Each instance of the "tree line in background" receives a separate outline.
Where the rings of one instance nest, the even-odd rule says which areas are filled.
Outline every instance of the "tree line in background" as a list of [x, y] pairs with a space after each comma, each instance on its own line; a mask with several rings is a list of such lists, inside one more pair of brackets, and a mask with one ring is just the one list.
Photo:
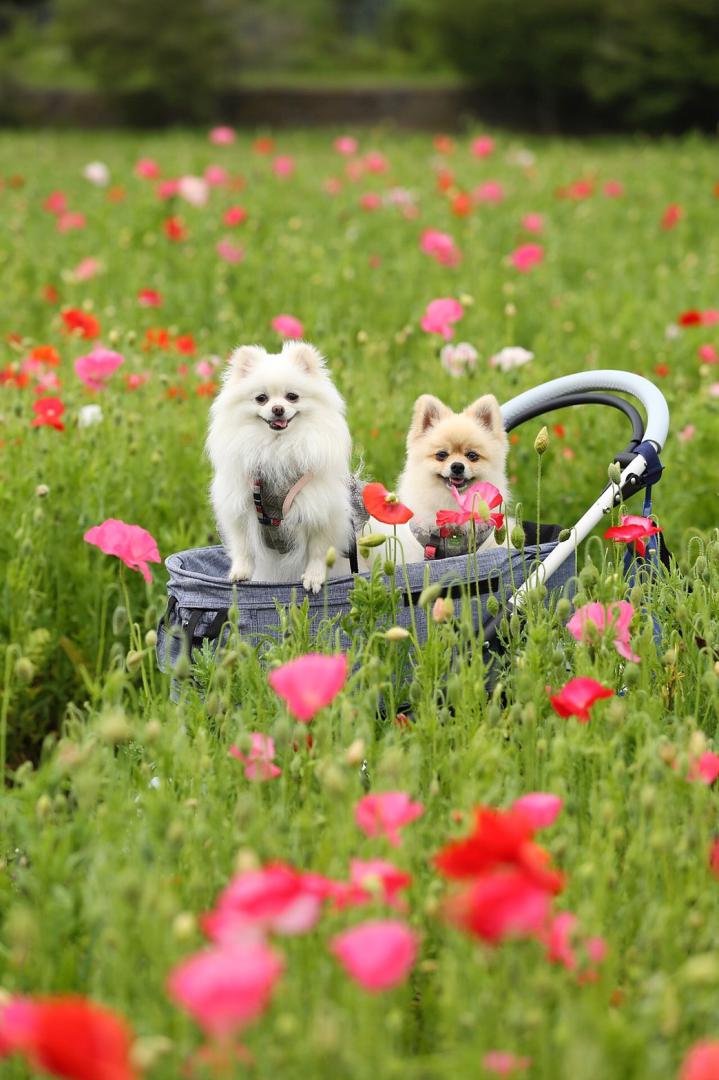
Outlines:
[[0, 0], [0, 87], [7, 119], [13, 88], [27, 83], [95, 88], [122, 108], [128, 119], [202, 121], [218, 115], [224, 95], [237, 88], [248, 74], [264, 79], [313, 75], [320, 79], [339, 75], [346, 84], [354, 76], [435, 78], [438, 74], [461, 76], [506, 115], [538, 128], [592, 127], [658, 130], [716, 126], [719, 83], [719, 0], [450, 0], [249, 0], [23, 0]]

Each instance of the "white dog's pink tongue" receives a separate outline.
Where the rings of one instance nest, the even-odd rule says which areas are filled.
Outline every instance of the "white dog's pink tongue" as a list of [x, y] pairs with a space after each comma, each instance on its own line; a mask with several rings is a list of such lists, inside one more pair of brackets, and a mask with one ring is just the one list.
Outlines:
[[287, 418], [279, 418], [272, 421], [270, 425], [273, 429], [278, 430], [282, 430], [286, 428], [288, 423]]

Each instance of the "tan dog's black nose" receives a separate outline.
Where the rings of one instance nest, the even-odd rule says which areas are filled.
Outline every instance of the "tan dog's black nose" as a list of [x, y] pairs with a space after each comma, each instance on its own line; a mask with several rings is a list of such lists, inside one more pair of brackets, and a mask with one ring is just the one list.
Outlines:
[[452, 475], [456, 476], [460, 476], [464, 474], [465, 468], [464, 463], [460, 462], [453, 462], [451, 466], [451, 471]]

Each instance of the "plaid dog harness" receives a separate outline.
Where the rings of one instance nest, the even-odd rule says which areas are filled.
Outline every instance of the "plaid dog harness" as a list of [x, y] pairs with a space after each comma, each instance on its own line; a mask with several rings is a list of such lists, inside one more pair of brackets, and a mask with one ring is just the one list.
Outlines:
[[[460, 527], [444, 526], [433, 529], [424, 529], [413, 522], [409, 522], [409, 527], [414, 537], [423, 547], [425, 560], [434, 560], [469, 554], [471, 532]], [[475, 523], [474, 540], [473, 546], [475, 550], [479, 549], [493, 530], [491, 523]]]
[[264, 490], [261, 477], [255, 476], [252, 482], [253, 500], [259, 524], [264, 527], [262, 531], [263, 539], [267, 546], [281, 554], [287, 554], [294, 546], [291, 533], [280, 528], [296, 496], [313, 476], [309, 472], [302, 475], [290, 488], [284, 496], [280, 496], [276, 492]]

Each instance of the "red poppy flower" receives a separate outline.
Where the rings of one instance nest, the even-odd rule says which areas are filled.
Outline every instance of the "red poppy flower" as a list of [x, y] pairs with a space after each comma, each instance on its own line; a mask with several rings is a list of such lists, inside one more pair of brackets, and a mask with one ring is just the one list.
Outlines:
[[193, 355], [196, 351], [196, 345], [193, 337], [190, 333], [185, 335], [181, 335], [175, 338], [174, 345], [175, 349], [180, 353], [184, 355]]
[[138, 1075], [131, 1061], [131, 1032], [123, 1019], [113, 1012], [79, 996], [60, 996], [41, 998], [14, 997], [0, 1009], [0, 1054], [21, 1053], [33, 1069], [71, 1080], [136, 1080]]
[[166, 397], [171, 400], [176, 399], [183, 400], [187, 400], [188, 396], [187, 390], [181, 386], [171, 385], [167, 387], [166, 393]]
[[126, 196], [126, 190], [121, 186], [113, 186], [108, 191], [106, 197], [108, 202], [117, 203], [122, 202]]
[[56, 287], [50, 284], [43, 286], [42, 295], [44, 301], [51, 304], [57, 303], [59, 299], [59, 293]]
[[672, 230], [684, 216], [683, 208], [678, 204], [670, 204], [663, 213], [660, 224], [664, 230]]
[[604, 686], [595, 680], [587, 677], [579, 677], [571, 680], [555, 695], [550, 696], [551, 703], [558, 715], [565, 718], [576, 716], [580, 723], [587, 723], [590, 718], [589, 710], [596, 701], [614, 696], [614, 691]]
[[275, 141], [269, 137], [259, 137], [253, 142], [252, 146], [253, 152], [263, 155], [268, 155], [274, 152], [275, 146]]
[[509, 937], [542, 937], [550, 917], [551, 895], [520, 870], [504, 869], [476, 878], [452, 895], [445, 904], [444, 911], [449, 921], [492, 946]]
[[646, 546], [643, 540], [662, 531], [650, 518], [633, 515], [622, 515], [621, 524], [610, 528], [604, 534], [604, 539], [613, 539], [620, 542], [634, 543], [638, 554], [643, 557], [646, 552]]
[[654, 369], [654, 373], [659, 377], [665, 378], [669, 374], [670, 370], [669, 366], [665, 364], [661, 363], [656, 365]]
[[441, 192], [447, 192], [454, 186], [454, 176], [452, 172], [446, 169], [442, 169], [437, 174], [437, 189]]
[[61, 400], [55, 397], [38, 398], [33, 404], [33, 409], [35, 416], [31, 423], [32, 427], [50, 426], [60, 431], [64, 431], [64, 424], [60, 418], [64, 412], [65, 407]]
[[61, 313], [66, 332], [88, 340], [93, 340], [99, 337], [101, 330], [99, 321], [92, 315], [80, 309], [66, 309]]
[[216, 391], [217, 391], [218, 385], [215, 381], [209, 380], [210, 381], [203, 382], [197, 385], [194, 392], [199, 396], [204, 396], [213, 397]]
[[453, 198], [450, 205], [451, 212], [456, 216], [461, 217], [469, 216], [472, 212], [473, 208], [473, 202], [471, 196], [465, 192], [459, 192]]
[[60, 365], [60, 357], [56, 349], [50, 345], [39, 345], [32, 348], [30, 355], [32, 359], [47, 365], [56, 366]]
[[455, 143], [451, 136], [444, 134], [439, 134], [434, 136], [433, 141], [433, 146], [438, 153], [445, 154], [453, 154], [455, 147]]
[[169, 349], [171, 341], [169, 332], [166, 328], [156, 327], [145, 330], [145, 340], [143, 348], [146, 351], [154, 347], [162, 349]]
[[678, 317], [678, 324], [685, 327], [695, 325], [701, 325], [703, 320], [702, 317], [702, 313], [697, 310], [691, 309], [684, 312]]
[[4, 369], [0, 369], [0, 385], [13, 385], [19, 389], [24, 389], [29, 385], [30, 379], [29, 373], [17, 370], [9, 364]]
[[187, 231], [185, 226], [181, 219], [177, 217], [170, 217], [164, 222], [163, 226], [165, 234], [171, 241], [178, 242], [187, 238]]
[[363, 490], [362, 496], [365, 507], [370, 515], [377, 520], [387, 524], [395, 525], [407, 523], [413, 516], [413, 512], [398, 500], [397, 496], [389, 492], [380, 482], [366, 484]]
[[162, 296], [158, 291], [150, 289], [141, 289], [137, 295], [138, 303], [144, 307], [160, 307], [162, 304]]

